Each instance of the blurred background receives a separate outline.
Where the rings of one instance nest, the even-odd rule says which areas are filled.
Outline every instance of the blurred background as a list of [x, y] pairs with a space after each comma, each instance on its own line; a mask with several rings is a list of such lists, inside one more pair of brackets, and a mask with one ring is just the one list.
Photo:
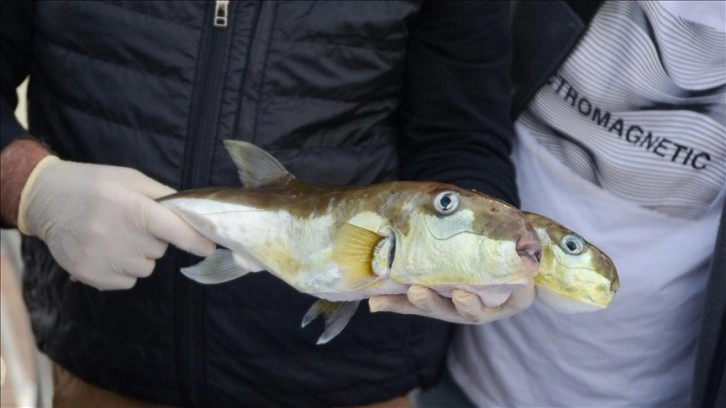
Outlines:
[[[17, 231], [2, 229], [0, 234], [0, 351], [4, 364], [4, 381], [0, 389], [0, 407], [50, 407], [52, 394], [50, 363], [48, 359], [37, 351], [31, 329], [27, 310], [23, 301], [21, 288], [22, 260], [20, 253], [20, 237]], [[19, 103], [16, 115], [27, 129], [25, 93], [27, 88], [27, 81], [18, 89]]]

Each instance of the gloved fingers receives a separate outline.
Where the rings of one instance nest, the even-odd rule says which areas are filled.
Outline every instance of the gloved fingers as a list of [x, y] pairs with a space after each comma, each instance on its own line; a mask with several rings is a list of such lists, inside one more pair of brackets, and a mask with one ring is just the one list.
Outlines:
[[72, 265], [72, 268], [68, 268], [61, 264], [68, 271], [71, 276], [71, 280], [84, 283], [102, 290], [112, 290], [129, 289], [134, 286], [138, 278], [145, 278], [151, 275], [155, 266], [155, 261], [144, 257], [134, 253], [133, 257], [125, 256], [110, 258], [103, 258], [100, 264], [98, 260]]
[[124, 273], [125, 273], [133, 277], [144, 278], [150, 276], [154, 269], [156, 264], [154, 260], [145, 258], [138, 258], [129, 262], [125, 266]]
[[126, 172], [123, 176], [124, 181], [132, 186], [134, 190], [150, 198], [155, 199], [175, 193], [176, 190], [168, 186], [158, 182], [139, 171], [134, 169], [121, 167], [114, 167], [119, 171]]
[[106, 276], [102, 277], [98, 276], [73, 276], [78, 281], [101, 290], [123, 290], [130, 289], [137, 283], [137, 278], [124, 274], [117, 274], [112, 276]]
[[[114, 259], [107, 259], [107, 268], [114, 272], [111, 274], [106, 274], [107, 277], [112, 278], [119, 277], [123, 278], [126, 277], [135, 279], [138, 278], [144, 278], [150, 276], [154, 269], [156, 261], [138, 256], [133, 257], [124, 257], [116, 260]], [[83, 275], [97, 275], [98, 266], [94, 266], [88, 271], [79, 271]], [[122, 281], [126, 281], [126, 279], [122, 279]]]
[[168, 247], [168, 243], [158, 239], [153, 236], [148, 235], [143, 242], [139, 242], [137, 252], [138, 256], [152, 260], [160, 259], [165, 253]]
[[216, 245], [203, 236], [170, 210], [153, 200], [143, 197], [138, 197], [137, 201], [134, 206], [134, 222], [141, 228], [143, 228], [155, 237], [162, 241], [167, 242], [183, 250], [199, 256], [207, 256], [214, 252]]

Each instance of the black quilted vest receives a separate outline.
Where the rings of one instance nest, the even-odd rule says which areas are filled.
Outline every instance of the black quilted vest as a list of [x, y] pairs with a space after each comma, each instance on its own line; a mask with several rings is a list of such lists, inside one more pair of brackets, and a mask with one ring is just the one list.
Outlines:
[[[29, 95], [31, 133], [46, 140], [63, 159], [136, 167], [153, 178], [178, 189], [239, 184], [236, 171], [220, 140], [232, 138], [248, 140], [268, 150], [302, 180], [340, 184], [361, 184], [393, 179], [398, 173], [396, 114], [407, 39], [407, 23], [416, 16], [419, 4], [411, 2], [344, 2], [276, 2], [230, 1], [226, 27], [215, 27], [215, 2], [87, 2], [73, 1], [37, 3]], [[448, 326], [432, 320], [385, 313], [371, 316], [364, 304], [341, 335], [323, 347], [314, 344], [322, 329], [321, 321], [301, 330], [300, 320], [315, 298], [301, 294], [265, 272], [217, 286], [199, 286], [180, 275], [178, 268], [199, 261], [172, 249], [160, 260], [151, 278], [140, 280], [131, 291], [103, 292], [70, 281], [39, 240], [25, 238], [25, 294], [39, 348], [80, 378], [103, 387], [151, 401], [179, 405], [218, 406], [314, 406], [359, 404], [396, 397], [417, 386], [433, 383], [444, 360]]]

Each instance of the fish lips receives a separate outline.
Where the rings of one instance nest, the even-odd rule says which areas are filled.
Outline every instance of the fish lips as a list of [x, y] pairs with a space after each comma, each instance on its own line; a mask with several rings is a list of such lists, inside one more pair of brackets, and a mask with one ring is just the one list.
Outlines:
[[535, 268], [534, 273], [531, 275], [534, 276], [539, 267], [542, 251], [542, 245], [540, 240], [534, 229], [530, 225], [516, 241], [515, 250], [521, 259], [523, 263], [531, 268]]

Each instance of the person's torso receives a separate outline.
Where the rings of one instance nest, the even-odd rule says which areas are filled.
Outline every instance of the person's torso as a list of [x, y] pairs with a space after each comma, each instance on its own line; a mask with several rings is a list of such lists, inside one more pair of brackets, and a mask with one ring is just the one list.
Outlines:
[[[44, 139], [63, 159], [134, 167], [177, 190], [210, 185], [239, 185], [237, 173], [221, 142], [224, 138], [248, 140], [270, 151], [294, 174], [303, 181], [337, 184], [361, 184], [397, 178], [397, 120], [409, 27], [421, 6], [416, 2], [285, 2], [229, 1], [225, 27], [215, 26], [217, 7], [226, 2], [46, 2], [37, 4], [29, 96], [30, 132]], [[186, 280], [177, 270], [196, 261], [171, 249], [157, 264], [156, 272], [127, 292], [105, 293], [70, 282], [39, 240], [25, 239], [25, 292], [40, 348], [78, 376], [99, 385], [157, 402], [261, 406], [281, 404], [311, 405], [350, 404], [392, 397], [433, 379], [441, 361], [447, 332], [444, 324], [425, 319], [386, 314], [373, 316], [362, 308], [335, 342], [321, 348], [314, 344], [322, 329], [318, 322], [302, 330], [299, 323], [314, 299], [299, 293], [268, 274], [259, 274], [215, 287], [204, 287]]]
[[569, 315], [558, 314], [537, 303], [528, 311], [499, 323], [459, 329], [448, 362], [454, 376], [473, 401], [482, 406], [641, 406], [688, 405], [693, 359], [708, 268], [726, 190], [726, 154], [725, 111], [726, 57], [724, 53], [723, 2], [681, 3], [689, 12], [704, 6], [707, 16], [722, 16], [713, 24], [659, 3], [614, 1], [604, 4], [576, 49], [531, 102], [517, 121], [518, 142], [514, 154], [523, 209], [551, 217], [577, 232], [611, 256], [619, 271], [621, 288], [610, 308], [599, 312]]
[[[181, 173], [190, 150], [201, 156], [213, 144], [211, 156], [216, 162], [207, 183], [235, 182], [234, 171], [219, 140], [228, 138], [245, 139], [271, 150], [301, 179], [308, 173], [321, 181], [346, 184], [396, 178], [396, 155], [376, 151], [394, 143], [397, 130], [395, 121], [400, 97], [409, 25], [420, 9], [417, 3], [277, 2], [229, 1], [227, 26], [214, 27], [215, 2], [61, 2], [41, 3], [37, 6], [33, 65], [31, 69], [31, 126], [62, 155], [69, 159], [135, 166], [174, 186], [183, 185]], [[86, 123], [94, 123], [95, 132], [85, 127]], [[349, 149], [348, 157], [336, 157]]]

